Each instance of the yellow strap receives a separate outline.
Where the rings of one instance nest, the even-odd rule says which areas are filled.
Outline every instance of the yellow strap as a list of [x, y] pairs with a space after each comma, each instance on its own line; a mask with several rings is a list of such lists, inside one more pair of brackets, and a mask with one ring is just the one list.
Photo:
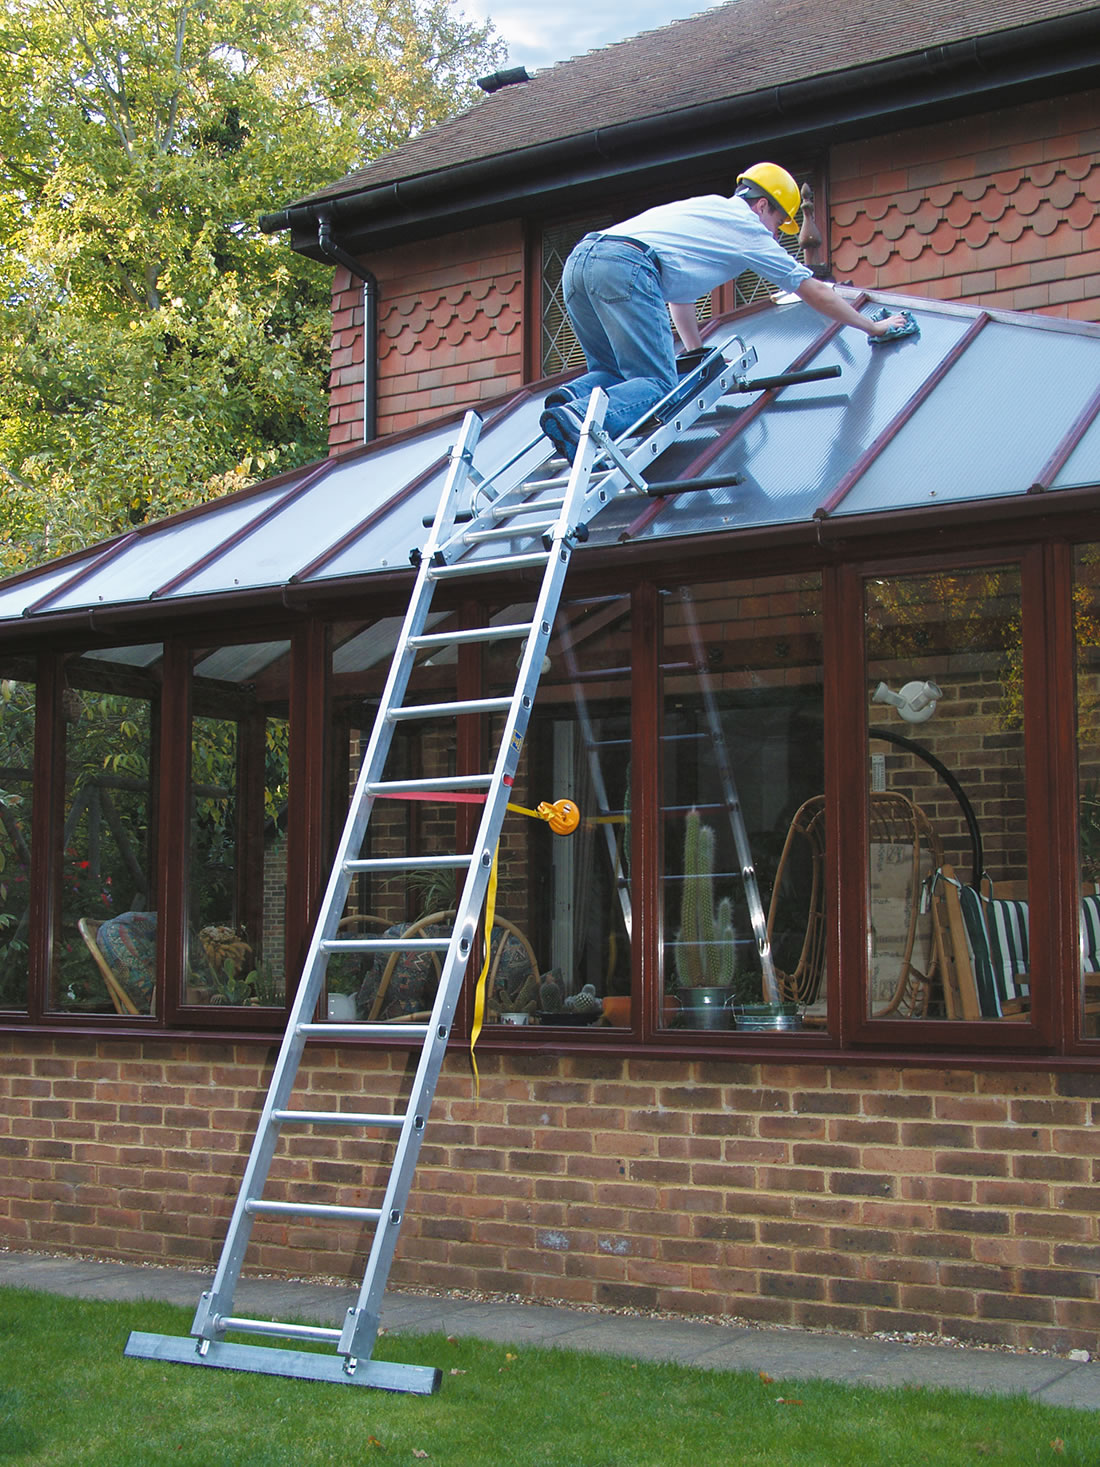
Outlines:
[[497, 885], [499, 843], [493, 857], [487, 892], [485, 922], [485, 958], [476, 985], [472, 1028], [470, 1042], [471, 1061], [475, 1080], [475, 1097], [480, 1097], [480, 1082], [475, 1053], [475, 1047], [483, 1026], [486, 1002], [487, 979], [491, 963], [492, 949], [492, 929], [495, 918], [495, 908]]

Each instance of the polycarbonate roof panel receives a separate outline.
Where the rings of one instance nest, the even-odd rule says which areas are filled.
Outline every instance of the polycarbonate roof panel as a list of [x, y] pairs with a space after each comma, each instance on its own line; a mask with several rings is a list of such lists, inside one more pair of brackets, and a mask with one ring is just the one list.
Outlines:
[[[872, 300], [846, 293], [867, 314], [879, 303], [915, 312], [922, 334], [877, 348], [853, 328], [837, 328], [794, 297], [712, 324], [707, 339], [727, 343], [735, 334], [758, 353], [749, 380], [780, 374], [797, 365], [840, 367], [839, 377], [781, 389], [729, 394], [645, 471], [650, 481], [738, 476], [738, 485], [652, 498], [633, 494], [616, 500], [591, 521], [587, 546], [722, 533], [757, 526], [805, 523], [815, 516], [883, 513], [902, 507], [1025, 494], [1048, 465], [1060, 463], [1051, 490], [1100, 484], [1100, 418], [1087, 420], [1100, 377], [1100, 326], [978, 309], [916, 297], [878, 296]], [[410, 551], [423, 546], [462, 424], [454, 415], [415, 432], [340, 456], [185, 514], [163, 520], [0, 587], [0, 627], [59, 612], [132, 605], [136, 621], [142, 603], [232, 594], [237, 589], [320, 583], [408, 567]], [[505, 492], [545, 464], [552, 451], [537, 427], [545, 387], [485, 405], [475, 470], [491, 481], [476, 496]], [[357, 667], [381, 652], [370, 638], [338, 653]], [[504, 547], [486, 543], [474, 556], [495, 559]]]
[[[683, 440], [661, 457], [651, 477], [674, 480], [690, 472], [699, 451], [715, 441], [711, 425], [730, 441], [699, 471], [708, 478], [736, 474], [744, 480], [738, 487], [688, 493], [667, 499], [660, 514], [637, 538], [646, 539], [809, 519], [846, 472], [865, 454], [901, 413], [932, 372], [940, 368], [972, 323], [970, 318], [917, 309], [921, 337], [872, 348], [867, 337], [851, 329], [838, 331], [802, 365], [809, 367], [840, 367], [840, 377], [785, 387], [763, 413], [752, 410], [758, 394], [725, 398], [712, 417], [700, 420], [687, 445]], [[744, 321], [742, 333], [757, 348], [759, 359], [748, 379], [783, 373], [823, 333], [828, 323], [802, 303]], [[598, 520], [598, 537], [610, 540], [637, 515], [637, 506], [623, 503]]]
[[447, 451], [455, 433], [452, 424], [426, 432], [342, 464], [337, 462], [303, 493], [287, 497], [283, 504], [242, 540], [180, 582], [176, 595], [203, 595], [242, 587], [284, 584], [334, 545], [347, 528], [367, 518], [371, 511], [391, 496], [395, 486], [407, 485]]
[[[411, 495], [393, 505], [391, 511], [352, 540], [309, 579], [323, 579], [360, 574], [369, 569], [409, 565], [409, 552], [423, 545], [428, 535], [423, 521], [433, 519], [446, 477], [447, 467], [445, 463]], [[500, 493], [521, 482], [551, 451], [537, 424], [543, 404], [540, 397], [524, 399], [488, 423], [482, 432], [474, 458], [479, 472], [493, 481], [493, 493]], [[451, 422], [444, 434], [446, 453], [458, 437], [461, 425]]]
[[81, 570], [95, 563], [96, 555], [92, 554], [70, 562], [60, 567], [46, 567], [42, 570], [5, 587], [0, 583], [0, 620], [23, 615], [26, 608], [49, 596]]
[[286, 485], [219, 503], [190, 516], [169, 519], [157, 525], [156, 532], [139, 535], [117, 553], [105, 555], [102, 566], [75, 582], [50, 602], [50, 612], [149, 598], [207, 552], [212, 545], [221, 544], [261, 514], [286, 491]]
[[1100, 341], [1061, 332], [1030, 331], [994, 320], [974, 339], [939, 386], [881, 452], [837, 508], [837, 514], [864, 513], [898, 507], [1026, 493], [1095, 392], [1100, 372]]
[[87, 650], [81, 654], [82, 658], [114, 664], [145, 668], [150, 667], [163, 656], [163, 646], [159, 643], [138, 646]]
[[222, 681], [234, 685], [251, 680], [267, 668], [288, 654], [291, 644], [287, 639], [274, 642], [231, 644], [218, 648], [200, 660], [194, 667], [195, 675], [206, 679]]

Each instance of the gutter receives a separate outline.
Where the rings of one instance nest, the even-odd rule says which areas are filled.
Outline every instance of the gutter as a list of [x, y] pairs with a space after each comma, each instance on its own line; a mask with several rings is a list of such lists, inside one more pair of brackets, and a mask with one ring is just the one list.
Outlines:
[[364, 371], [363, 394], [363, 442], [368, 443], [377, 437], [378, 358], [378, 285], [376, 277], [334, 239], [331, 213], [320, 213], [317, 219], [317, 248], [325, 258], [347, 269], [363, 286], [363, 351]]
[[1096, 6], [1078, 14], [967, 39], [870, 64], [586, 132], [339, 195], [308, 201], [259, 218], [264, 233], [291, 229], [294, 249], [313, 254], [315, 226], [322, 213], [341, 224], [345, 242], [355, 249], [376, 248], [435, 230], [444, 220], [451, 229], [511, 212], [518, 203], [550, 202], [565, 195], [576, 205], [580, 188], [605, 192], [609, 182], [619, 187], [662, 171], [670, 174], [686, 161], [727, 160], [731, 151], [764, 142], [829, 141], [856, 134], [872, 121], [879, 130], [930, 115], [938, 119], [990, 105], [998, 94], [1077, 89], [1100, 81], [1100, 36]]

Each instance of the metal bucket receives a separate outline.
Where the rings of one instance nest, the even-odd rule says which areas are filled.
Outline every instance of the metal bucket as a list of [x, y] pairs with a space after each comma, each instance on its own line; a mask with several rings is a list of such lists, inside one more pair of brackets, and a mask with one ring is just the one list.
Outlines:
[[795, 1003], [752, 1004], [733, 1007], [733, 1020], [738, 1031], [755, 1032], [779, 1032], [800, 1030], [802, 1026], [802, 1017]]
[[730, 1030], [733, 1026], [730, 1005], [732, 996], [730, 988], [725, 986], [679, 988], [675, 990], [675, 996], [681, 1007], [679, 1018], [681, 1027], [709, 1030]]

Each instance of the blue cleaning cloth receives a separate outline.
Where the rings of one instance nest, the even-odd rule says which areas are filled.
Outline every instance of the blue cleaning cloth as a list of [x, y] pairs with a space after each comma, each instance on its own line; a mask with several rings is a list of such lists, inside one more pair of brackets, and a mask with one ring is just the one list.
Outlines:
[[[920, 333], [919, 327], [912, 312], [908, 311], [899, 312], [904, 319], [903, 324], [892, 328], [883, 335], [869, 337], [870, 345], [876, 346], [890, 343], [906, 337], [919, 337]], [[875, 321], [885, 320], [892, 315], [898, 314], [883, 306], [871, 315], [871, 319]]]

